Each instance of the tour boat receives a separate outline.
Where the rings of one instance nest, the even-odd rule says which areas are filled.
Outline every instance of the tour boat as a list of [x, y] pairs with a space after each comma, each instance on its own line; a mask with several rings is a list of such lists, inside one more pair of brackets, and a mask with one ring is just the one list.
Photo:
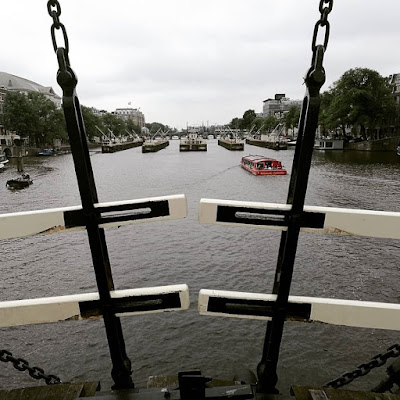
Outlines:
[[287, 173], [286, 169], [284, 169], [280, 161], [262, 156], [258, 155], [248, 155], [242, 157], [240, 164], [244, 169], [248, 171], [254, 175], [286, 175]]

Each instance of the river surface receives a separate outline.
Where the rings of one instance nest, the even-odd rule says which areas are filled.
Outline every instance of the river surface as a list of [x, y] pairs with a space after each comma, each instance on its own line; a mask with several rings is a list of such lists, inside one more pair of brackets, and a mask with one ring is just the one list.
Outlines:
[[[208, 140], [208, 152], [179, 152], [179, 140], [173, 140], [168, 147], [156, 153], [142, 154], [140, 147], [112, 154], [90, 153], [100, 202], [134, 199], [185, 193], [188, 203], [188, 218], [179, 220], [145, 223], [106, 229], [106, 236], [116, 290], [186, 283], [190, 291], [191, 307], [186, 311], [121, 318], [126, 345], [133, 367], [133, 379], [137, 387], [145, 387], [149, 375], [173, 374], [186, 369], [200, 368], [203, 373], [214, 378], [231, 379], [237, 369], [247, 368], [254, 371], [261, 357], [266, 322], [260, 321], [200, 316], [197, 311], [197, 298], [200, 288], [271, 293], [281, 232], [266, 229], [201, 225], [197, 221], [199, 199], [206, 198], [285, 203], [290, 176], [254, 176], [239, 167], [240, 157], [245, 154], [261, 154], [280, 159], [290, 174], [293, 150], [278, 152], [245, 144], [245, 152], [231, 152], [217, 145], [217, 140]], [[399, 242], [392, 240], [301, 233], [291, 291], [291, 295], [399, 303]], [[96, 287], [86, 232], [82, 231], [1, 241], [1, 280], [0, 301], [95, 292]], [[364, 362], [398, 342], [398, 332], [292, 322], [285, 325], [278, 371], [280, 392], [287, 393], [291, 384], [321, 385]], [[100, 380], [106, 390], [113, 383], [110, 376], [111, 364], [102, 319], [0, 329], [0, 348], [5, 349], [65, 381]], [[338, 152], [314, 152], [306, 201], [307, 205], [369, 209], [400, 212], [400, 158], [390, 153]], [[5, 187], [6, 180], [17, 175], [15, 165], [11, 164], [0, 175], [0, 213], [79, 205], [80, 201], [71, 154], [61, 156], [25, 159], [25, 170], [35, 182], [28, 189], [13, 191]], [[0, 387], [8, 388], [39, 384], [25, 373], [17, 372], [10, 363], [0, 363]], [[349, 384], [348, 389], [371, 389], [385, 374], [385, 366]]]

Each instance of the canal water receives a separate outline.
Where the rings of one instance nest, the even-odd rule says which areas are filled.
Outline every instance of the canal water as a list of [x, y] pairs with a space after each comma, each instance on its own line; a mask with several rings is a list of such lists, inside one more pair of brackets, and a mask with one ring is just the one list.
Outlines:
[[[168, 147], [156, 153], [142, 154], [140, 147], [112, 154], [90, 153], [100, 202], [136, 199], [175, 194], [186, 194], [189, 216], [183, 220], [143, 223], [105, 230], [116, 289], [124, 289], [186, 283], [190, 290], [191, 307], [186, 311], [122, 318], [127, 351], [133, 366], [133, 380], [138, 387], [145, 387], [149, 375], [173, 374], [186, 369], [200, 368], [203, 373], [214, 378], [231, 379], [236, 372], [245, 369], [255, 370], [261, 356], [266, 322], [201, 316], [197, 313], [197, 299], [200, 288], [271, 293], [281, 232], [264, 229], [199, 225], [197, 218], [199, 199], [206, 198], [285, 203], [290, 176], [253, 176], [239, 167], [240, 157], [245, 154], [260, 154], [280, 159], [290, 174], [293, 150], [279, 152], [245, 145], [245, 152], [231, 152], [217, 145], [217, 140], [208, 140], [208, 152], [179, 152], [179, 140], [173, 140]], [[300, 235], [291, 295], [399, 303], [399, 242], [392, 240], [307, 234]], [[76, 232], [1, 241], [1, 280], [0, 301], [93, 292], [97, 290], [85, 232]], [[399, 341], [397, 332], [301, 323], [286, 323], [282, 342], [278, 388], [287, 394], [291, 384], [321, 385], [364, 362]], [[5, 328], [0, 330], [0, 348], [5, 349], [65, 381], [100, 380], [105, 389], [112, 384], [110, 376], [111, 365], [102, 319], [91, 321], [72, 321], [54, 324]], [[311, 205], [381, 210], [400, 212], [400, 158], [393, 153], [339, 152], [314, 152], [306, 204]], [[6, 180], [17, 175], [15, 165], [10, 165], [0, 175], [1, 213], [79, 205], [80, 201], [71, 154], [61, 156], [25, 159], [25, 171], [33, 178], [33, 186], [14, 192], [5, 187]], [[0, 387], [7, 388], [39, 384], [25, 373], [18, 372], [8, 363], [0, 363]], [[384, 366], [347, 386], [354, 389], [370, 389], [386, 375]]]

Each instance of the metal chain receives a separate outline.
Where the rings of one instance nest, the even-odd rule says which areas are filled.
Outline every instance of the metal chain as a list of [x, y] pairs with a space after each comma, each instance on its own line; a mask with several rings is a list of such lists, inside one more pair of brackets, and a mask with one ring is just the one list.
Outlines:
[[61, 13], [61, 7], [58, 0], [49, 0], [47, 4], [48, 13], [53, 19], [53, 23], [51, 27], [51, 33], [54, 51], [58, 51], [56, 49], [61, 47], [57, 45], [57, 41], [55, 35], [55, 30], [61, 29], [62, 31], [64, 41], [64, 45], [63, 47], [67, 56], [68, 56], [69, 50], [68, 36], [67, 35], [65, 26], [60, 22], [59, 17]]
[[324, 387], [338, 388], [348, 384], [358, 377], [363, 376], [367, 374], [374, 368], [380, 367], [386, 363], [389, 358], [394, 358], [400, 355], [400, 344], [395, 344], [388, 348], [385, 353], [374, 356], [369, 362], [359, 365], [354, 371], [345, 373], [338, 378], [327, 383]]
[[10, 362], [13, 364], [14, 368], [20, 371], [28, 371], [30, 376], [35, 379], [39, 380], [40, 379], [44, 379], [47, 385], [57, 384], [61, 383], [60, 378], [54, 375], [46, 375], [43, 369], [38, 367], [30, 367], [28, 362], [21, 358], [17, 358], [13, 357], [12, 353], [6, 350], [0, 350], [0, 361], [6, 362]]
[[[313, 36], [312, 45], [312, 51], [314, 52], [317, 46], [316, 42], [317, 40], [318, 32], [320, 27], [325, 27], [324, 45], [323, 43], [324, 50], [326, 50], [328, 42], [330, 29], [330, 25], [328, 20], [328, 16], [332, 9], [333, 5], [333, 0], [320, 0], [319, 8], [320, 14], [320, 18], [315, 25]], [[327, 6], [323, 5], [327, 4]]]

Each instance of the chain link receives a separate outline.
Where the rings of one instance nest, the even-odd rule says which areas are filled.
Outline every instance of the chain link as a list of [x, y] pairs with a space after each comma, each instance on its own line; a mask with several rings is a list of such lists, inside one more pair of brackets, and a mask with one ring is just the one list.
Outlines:
[[355, 379], [359, 377], [367, 374], [374, 368], [380, 367], [386, 363], [389, 358], [394, 358], [400, 355], [400, 344], [395, 344], [388, 348], [385, 353], [374, 356], [369, 362], [358, 365], [355, 370], [351, 372], [347, 372], [340, 376], [340, 377], [325, 384], [324, 387], [328, 387], [337, 388], [341, 387], [350, 383]]
[[[328, 16], [332, 9], [333, 5], [333, 0], [320, 0], [319, 8], [320, 14], [320, 18], [315, 25], [314, 30], [312, 44], [312, 51], [315, 52], [317, 45], [316, 43], [319, 29], [321, 27], [325, 27], [324, 45], [323, 43], [324, 50], [326, 50], [329, 38], [330, 29], [330, 25], [328, 20]], [[323, 5], [327, 4], [327, 6]]]
[[49, 0], [47, 4], [48, 13], [53, 19], [53, 23], [51, 27], [51, 34], [53, 45], [55, 52], [60, 46], [57, 45], [57, 39], [56, 41], [55, 31], [61, 29], [63, 36], [64, 44], [64, 48], [67, 56], [69, 52], [69, 47], [68, 38], [65, 26], [60, 22], [59, 17], [61, 14], [61, 8], [60, 3], [56, 0]]
[[45, 374], [43, 369], [39, 367], [31, 367], [27, 361], [21, 358], [17, 358], [13, 357], [12, 353], [6, 350], [0, 350], [0, 361], [5, 362], [11, 362], [15, 368], [19, 371], [28, 371], [29, 375], [33, 378], [38, 380], [40, 379], [44, 379], [47, 385], [56, 384], [62, 383], [61, 382], [60, 378], [54, 375], [50, 374], [49, 375]]

